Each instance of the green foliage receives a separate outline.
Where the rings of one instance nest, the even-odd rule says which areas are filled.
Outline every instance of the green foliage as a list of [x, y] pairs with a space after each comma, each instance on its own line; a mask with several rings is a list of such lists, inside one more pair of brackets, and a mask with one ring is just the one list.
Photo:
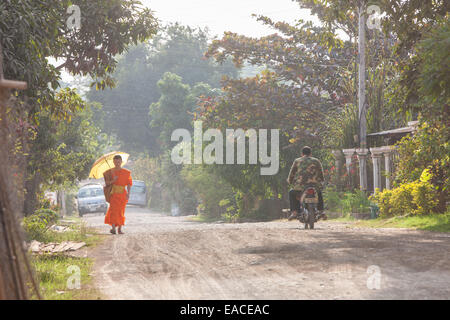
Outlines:
[[[90, 288], [89, 284], [91, 280], [89, 274], [91, 273], [93, 262], [90, 258], [81, 258], [69, 257], [61, 255], [37, 255], [39, 256], [32, 256], [31, 263], [35, 271], [37, 280], [39, 284], [40, 292], [44, 299], [49, 300], [70, 300], [97, 299], [99, 296], [99, 292]], [[68, 276], [67, 269], [72, 266], [77, 266], [80, 268], [81, 282], [81, 290], [73, 289], [71, 290], [67, 288], [67, 282]], [[36, 297], [32, 297], [32, 299], [36, 299]]]
[[425, 121], [434, 122], [446, 122], [450, 111], [450, 40], [450, 29], [449, 14], [444, 17], [440, 17], [431, 23], [427, 23], [429, 26], [422, 36], [421, 41], [417, 41], [416, 48], [413, 56], [406, 62], [399, 80], [399, 84], [404, 94], [404, 100], [402, 104], [402, 110], [411, 112], [420, 113]]
[[419, 46], [418, 55], [421, 60], [420, 71], [417, 81], [418, 89], [418, 93], [424, 106], [421, 110], [421, 114], [427, 119], [434, 119], [446, 121], [450, 110], [450, 28], [449, 15], [443, 19], [442, 24], [431, 32], [430, 36], [422, 41]]
[[380, 192], [379, 190], [370, 198], [379, 204], [380, 212], [380, 216], [384, 217], [410, 215], [417, 215], [430, 214], [436, 211], [438, 203], [438, 195], [437, 188], [431, 183], [432, 179], [432, 175], [428, 169], [425, 169], [422, 173], [420, 179], [412, 182], [400, 184], [399, 186], [391, 190], [384, 190]]
[[[209, 36], [206, 30], [187, 27], [177, 24], [173, 24], [162, 28], [157, 35], [148, 43], [143, 43], [133, 47], [120, 58], [114, 75], [117, 79], [117, 85], [114, 90], [96, 91], [92, 88], [87, 97], [92, 101], [101, 102], [104, 106], [105, 123], [103, 130], [109, 134], [116, 135], [123, 144], [123, 150], [138, 152], [147, 151], [152, 156], [158, 156], [162, 151], [158, 142], [161, 133], [158, 127], [149, 129], [148, 125], [151, 120], [148, 113], [149, 106], [153, 103], [157, 103], [162, 94], [157, 84], [166, 72], [176, 74], [183, 79], [183, 84], [188, 85], [194, 90], [197, 83], [204, 83], [213, 88], [219, 87], [222, 75], [237, 77], [237, 69], [230, 63], [219, 65], [210, 60], [204, 58], [204, 53], [207, 49]], [[128, 123], [134, 123], [133, 129], [131, 131]]]
[[[358, 122], [353, 121], [357, 114], [349, 106], [353, 100], [354, 88], [352, 84], [355, 70], [352, 62], [356, 57], [352, 42], [339, 40], [334, 31], [323, 26], [318, 28], [308, 22], [300, 21], [295, 26], [282, 22], [276, 22], [267, 17], [258, 16], [257, 20], [274, 29], [277, 33], [259, 38], [252, 38], [228, 32], [220, 39], [212, 42], [206, 56], [221, 62], [228, 58], [232, 59], [236, 66], [250, 65], [256, 68], [267, 67], [254, 77], [241, 79], [223, 79], [223, 94], [216, 98], [202, 101], [196, 115], [196, 119], [201, 119], [210, 127], [223, 128], [280, 128], [280, 170], [276, 176], [261, 176], [257, 165], [236, 165], [218, 166], [214, 169], [242, 195], [237, 203], [239, 215], [264, 215], [261, 210], [255, 210], [256, 199], [275, 200], [287, 195], [286, 177], [293, 160], [298, 157], [302, 146], [307, 145], [312, 146], [316, 157], [324, 161], [330, 151], [323, 149], [340, 140], [336, 137], [346, 136], [352, 145], [354, 130]], [[329, 132], [328, 120], [337, 118], [344, 108], [354, 116], [346, 122], [350, 124], [347, 131], [334, 136], [330, 133], [328, 141], [321, 138]], [[341, 131], [343, 122], [336, 121], [333, 126]]]
[[388, 228], [411, 228], [421, 230], [425, 230], [439, 232], [450, 232], [450, 212], [448, 211], [443, 214], [429, 214], [425, 215], [403, 216], [396, 216], [389, 218], [385, 218], [381, 217], [376, 219], [366, 220], [359, 220], [356, 224], [356, 226], [361, 227]]
[[[312, 24], [300, 22], [296, 27], [280, 22], [276, 23], [265, 17], [257, 17], [259, 21], [281, 33], [255, 39], [227, 32], [222, 39], [213, 41], [205, 56], [212, 57], [219, 62], [231, 57], [238, 67], [246, 63], [256, 66], [266, 65], [267, 69], [254, 77], [239, 80], [225, 79], [223, 86], [225, 94], [212, 104], [213, 108], [208, 115], [217, 119], [215, 125], [222, 127], [228, 126], [265, 128], [272, 127], [281, 128], [288, 137], [287, 141], [294, 143], [317, 136], [325, 113], [343, 106], [350, 98], [348, 90], [341, 85], [341, 80], [349, 76], [346, 72], [342, 72], [339, 67], [347, 66], [350, 55], [347, 45], [322, 28], [313, 27]], [[206, 105], [203, 111], [207, 111]]]
[[337, 191], [335, 186], [330, 186], [323, 190], [324, 207], [325, 206], [329, 211], [334, 212], [341, 209], [341, 197], [342, 193]]
[[60, 208], [59, 209], [58, 205], [53, 203], [49, 198], [45, 196], [45, 193], [41, 193], [38, 197], [38, 207], [41, 209], [49, 209], [53, 211], [58, 212]]
[[194, 191], [189, 188], [181, 175], [183, 169], [183, 165], [177, 165], [172, 162], [170, 158], [170, 152], [168, 151], [157, 158], [149, 158], [145, 161], [147, 162], [146, 167], [140, 169], [145, 175], [153, 177], [149, 207], [167, 212], [171, 211], [173, 205], [178, 205], [181, 214], [191, 214], [195, 213], [197, 205], [197, 199], [195, 196]]
[[35, 174], [38, 172], [44, 187], [50, 190], [55, 190], [62, 186], [70, 187], [74, 185], [77, 179], [80, 180], [87, 177], [90, 167], [95, 160], [104, 150], [103, 148], [107, 146], [102, 139], [99, 129], [93, 119], [93, 109], [100, 108], [100, 105], [86, 105], [79, 96], [68, 95], [69, 90], [65, 89], [57, 93], [56, 98], [60, 103], [62, 108], [66, 108], [66, 104], [76, 104], [75, 110], [72, 114], [72, 119], [67, 121], [57, 120], [48, 112], [41, 112], [38, 117], [39, 121], [36, 138], [32, 141], [30, 149], [31, 153], [28, 163], [30, 173]]
[[[29, 0], [0, 1], [0, 42], [2, 47], [5, 78], [26, 81], [29, 89], [18, 92], [18, 100], [27, 102], [22, 105], [23, 119], [25, 129], [33, 124], [33, 131], [37, 136], [29, 150], [25, 177], [27, 193], [24, 210], [26, 214], [31, 214], [36, 208], [36, 195], [41, 184], [54, 186], [74, 181], [86, 171], [86, 163], [92, 160], [92, 150], [97, 150], [95, 145], [86, 146], [91, 142], [92, 132], [83, 132], [90, 125], [84, 122], [75, 124], [80, 130], [81, 137], [75, 138], [76, 143], [66, 143], [63, 127], [78, 115], [84, 104], [75, 91], [67, 89], [59, 91], [62, 70], [74, 75], [90, 76], [94, 81], [94, 85], [100, 89], [115, 85], [111, 75], [114, 71], [116, 63], [116, 55], [125, 51], [128, 45], [143, 41], [156, 33], [157, 22], [149, 9], [143, 8], [140, 2], [135, 0], [100, 0], [96, 1], [84, 0], [41, 1]], [[73, 4], [78, 5], [81, 11], [81, 27], [78, 31], [68, 28], [67, 21], [69, 17], [66, 9]], [[48, 62], [49, 57], [55, 58], [60, 65], [56, 67]], [[25, 135], [22, 144], [27, 145], [31, 139]], [[83, 140], [84, 135], [89, 141]]]
[[204, 83], [197, 83], [192, 89], [189, 85], [182, 83], [182, 78], [175, 74], [166, 72], [158, 83], [158, 88], [161, 94], [160, 98], [157, 102], [150, 105], [150, 110], [149, 115], [151, 120], [150, 125], [150, 129], [156, 129], [160, 132], [158, 141], [162, 150], [169, 150], [178, 142], [171, 142], [171, 133], [176, 129], [181, 128], [187, 129], [192, 132], [193, 130], [191, 122], [193, 117], [192, 115], [197, 103], [197, 99], [201, 96], [210, 96], [216, 94], [214, 90], [208, 85]]
[[197, 198], [201, 201], [201, 208], [205, 216], [212, 217], [220, 217], [221, 214], [229, 215], [233, 215], [235, 210], [233, 192], [231, 186], [219, 176], [205, 166], [195, 165], [191, 165], [183, 167], [181, 174], [182, 179], [185, 181], [187, 186], [192, 189]]
[[[152, 207], [157, 206], [169, 211], [172, 203], [176, 203], [180, 208], [183, 213], [193, 213], [197, 205], [197, 200], [201, 198], [199, 194], [195, 195], [193, 189], [186, 184], [186, 180], [181, 177], [183, 165], [176, 165], [171, 162], [170, 157], [171, 150], [178, 142], [171, 141], [171, 135], [174, 130], [180, 128], [186, 129], [192, 133], [193, 129], [192, 124], [192, 115], [199, 97], [211, 96], [218, 93], [206, 83], [197, 83], [192, 87], [182, 82], [182, 78], [175, 74], [166, 72], [158, 83], [158, 88], [162, 95], [157, 102], [150, 105], [150, 128], [159, 131], [158, 144], [163, 154], [159, 156], [160, 162], [159, 161], [158, 174], [153, 175], [154, 181], [161, 182], [161, 195], [159, 198], [152, 195]], [[191, 186], [196, 184], [196, 182], [191, 181]]]
[[370, 199], [376, 202], [379, 208], [379, 213], [380, 217], [389, 217], [394, 215], [394, 209], [391, 204], [391, 200], [393, 195], [393, 191], [391, 190], [386, 189], [381, 192], [377, 189], [375, 193]]
[[[157, 22], [149, 9], [142, 7], [139, 1], [109, 0], [101, 0], [95, 1], [83, 0], [40, 1], [30, 0], [12, 0], [0, 2], [0, 40], [3, 48], [5, 67], [5, 78], [10, 79], [27, 81], [29, 89], [22, 93], [37, 103], [33, 111], [37, 111], [49, 102], [52, 106], [51, 113], [56, 114], [64, 110], [52, 102], [53, 90], [59, 87], [59, 82], [63, 68], [73, 75], [89, 75], [94, 79], [97, 86], [102, 88], [114, 84], [110, 75], [114, 70], [116, 62], [115, 56], [125, 51], [127, 46], [145, 40], [156, 32]], [[81, 11], [81, 28], [75, 31], [67, 27], [67, 22], [69, 15], [66, 9], [73, 4], [78, 5]], [[56, 68], [48, 63], [47, 57], [54, 57], [63, 63]]]
[[402, 184], [398, 187], [393, 189], [391, 198], [389, 199], [389, 203], [392, 208], [391, 211], [393, 215], [401, 215], [410, 214], [413, 212], [414, 208], [412, 192], [416, 186], [416, 182], [411, 182], [413, 183]]
[[[448, 1], [432, 1], [410, 0], [406, 6], [403, 0], [380, 0], [365, 2], [366, 7], [375, 3], [383, 14], [381, 21], [382, 32], [376, 29], [366, 29], [366, 68], [367, 74], [366, 89], [366, 101], [370, 107], [367, 111], [367, 124], [369, 133], [401, 126], [420, 112], [426, 121], [435, 120], [443, 121], [449, 112], [449, 67], [450, 63], [448, 5]], [[354, 55], [352, 61], [344, 71], [351, 74], [351, 78], [340, 82], [355, 96], [356, 83], [349, 79], [356, 80], [357, 76], [354, 62], [357, 57], [356, 41], [358, 34], [358, 7], [362, 2], [349, 0], [296, 0], [302, 8], [308, 9], [321, 20], [327, 31], [333, 32], [337, 29], [345, 32], [351, 39], [355, 39], [353, 47]], [[351, 136], [344, 133], [352, 130], [351, 118], [344, 116], [343, 127], [336, 126], [335, 115], [330, 116], [331, 130], [337, 132], [339, 137], [346, 138], [326, 141], [335, 147], [345, 141], [344, 145], [353, 147]], [[332, 132], [325, 137], [333, 137]], [[336, 115], [339, 117], [340, 109]]]
[[354, 138], [354, 136], [359, 134], [358, 106], [354, 104], [347, 104], [341, 111], [332, 112], [327, 116], [326, 123], [327, 129], [323, 135], [325, 144], [330, 147], [342, 149], [355, 147], [357, 143]]
[[369, 212], [370, 202], [365, 192], [358, 189], [353, 193], [349, 193], [349, 192], [344, 193], [344, 197], [342, 202], [343, 206], [343, 212], [347, 213], [348, 212], [352, 212], [367, 213]]
[[332, 186], [326, 188], [323, 193], [325, 207], [332, 212], [339, 211], [344, 214], [353, 213], [367, 213], [370, 211], [370, 207], [371, 203], [365, 192], [360, 190], [356, 190], [353, 192], [342, 192], [336, 191], [336, 187]]
[[24, 228], [28, 240], [34, 240], [43, 241], [45, 238], [45, 233], [49, 227], [56, 223], [59, 217], [56, 212], [50, 209], [39, 209], [33, 214], [29, 216], [24, 218], [22, 224]]
[[448, 193], [450, 189], [450, 141], [449, 143], [450, 130], [444, 122], [437, 122], [429, 123], [421, 121], [417, 131], [412, 137], [403, 138], [398, 144], [398, 148], [399, 158], [395, 175], [395, 181], [397, 186], [403, 183], [413, 182], [419, 180], [425, 169], [429, 169], [431, 176], [430, 183], [437, 188], [439, 202], [437, 210], [443, 213], [446, 209], [446, 204]]

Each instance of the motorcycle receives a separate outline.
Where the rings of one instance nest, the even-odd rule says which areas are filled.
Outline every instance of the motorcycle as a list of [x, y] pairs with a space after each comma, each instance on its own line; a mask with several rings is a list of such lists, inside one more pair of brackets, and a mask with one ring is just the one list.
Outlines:
[[303, 211], [298, 214], [297, 218], [300, 223], [304, 223], [306, 229], [314, 229], [314, 223], [320, 220], [321, 216], [317, 208], [319, 203], [317, 190], [313, 187], [307, 187], [300, 197], [300, 201], [302, 204]]

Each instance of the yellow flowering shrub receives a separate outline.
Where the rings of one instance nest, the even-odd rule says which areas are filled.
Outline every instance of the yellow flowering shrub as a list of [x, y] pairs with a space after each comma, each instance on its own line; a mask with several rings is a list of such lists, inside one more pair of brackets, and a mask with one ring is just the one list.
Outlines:
[[409, 215], [428, 214], [435, 210], [435, 209], [438, 204], [438, 193], [435, 186], [430, 181], [432, 177], [428, 169], [425, 169], [422, 173], [420, 179], [413, 182], [403, 184], [391, 190], [386, 190], [380, 191], [377, 189], [371, 200], [376, 202], [380, 209], [380, 216], [384, 217], [404, 215]]
[[386, 190], [381, 191], [377, 188], [374, 195], [369, 198], [370, 200], [374, 201], [378, 204], [380, 216], [383, 217], [392, 216], [391, 207], [390, 201], [392, 196], [392, 190], [384, 189]]
[[412, 183], [401, 184], [399, 187], [392, 189], [392, 195], [390, 200], [390, 204], [392, 208], [392, 215], [398, 216], [399, 215], [411, 214], [415, 210], [415, 206], [413, 200], [412, 192], [416, 186], [416, 182], [410, 182]]
[[417, 208], [414, 210], [414, 214], [426, 214], [431, 212], [435, 209], [438, 204], [438, 195], [437, 188], [433, 185], [431, 183], [432, 176], [428, 169], [425, 169], [422, 173], [420, 179], [416, 184], [412, 191], [413, 200]]

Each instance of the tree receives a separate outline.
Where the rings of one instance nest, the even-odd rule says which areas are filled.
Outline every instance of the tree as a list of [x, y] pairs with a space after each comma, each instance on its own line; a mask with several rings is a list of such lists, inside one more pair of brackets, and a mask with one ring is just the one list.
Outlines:
[[[423, 40], [428, 37], [431, 31], [435, 29], [434, 40], [427, 41], [429, 45], [434, 42], [432, 46], [436, 53], [427, 56], [435, 61], [436, 66], [444, 60], [448, 45], [445, 40], [448, 36], [443, 25], [448, 24], [448, 14], [450, 7], [450, 2], [443, 0], [435, 1], [429, 0], [425, 1], [419, 0], [404, 1], [400, 0], [380, 0], [376, 1], [348, 0], [343, 1], [339, 0], [332, 1], [326, 0], [296, 0], [302, 8], [311, 9], [312, 14], [316, 14], [331, 31], [337, 28], [343, 29], [352, 38], [356, 37], [355, 16], [359, 3], [363, 1], [367, 5], [376, 5], [380, 8], [382, 32], [379, 37], [389, 40], [383, 47], [386, 52], [376, 63], [381, 73], [379, 89], [386, 88], [389, 93], [381, 100], [388, 104], [393, 113], [400, 109], [406, 115], [413, 111], [415, 118], [418, 111], [426, 111], [427, 106], [418, 106], [417, 102], [421, 94], [416, 88], [418, 84], [414, 83], [418, 77], [423, 59], [417, 56], [418, 52], [424, 53]], [[375, 29], [369, 31], [369, 38], [374, 39], [379, 32]], [[368, 89], [368, 95], [379, 95], [375, 86], [374, 90]], [[370, 50], [374, 50], [377, 44], [373, 42], [366, 45]], [[441, 75], [440, 82], [445, 84], [445, 67]], [[428, 80], [428, 87], [435, 86], [436, 82]], [[386, 74], [383, 70], [385, 66], [389, 67]], [[395, 120], [390, 125], [398, 124]], [[377, 119], [384, 119], [382, 115]], [[369, 82], [371, 77], [369, 71]], [[371, 53], [368, 57], [374, 56]]]
[[[200, 82], [208, 84], [212, 87], [218, 87], [220, 78], [225, 75], [235, 78], [237, 71], [230, 62], [220, 65], [204, 58], [204, 53], [207, 49], [209, 39], [207, 30], [196, 29], [176, 24], [165, 26], [149, 43], [143, 43], [131, 48], [128, 53], [122, 56], [116, 69], [117, 85], [114, 90], [96, 91], [92, 89], [88, 96], [91, 101], [98, 101], [104, 106], [105, 118], [104, 131], [117, 136], [123, 143], [123, 149], [132, 152], [140, 152], [145, 151], [154, 156], [158, 155], [160, 151], [157, 140], [160, 134], [157, 128], [149, 129], [148, 124], [150, 120], [148, 113], [149, 105], [158, 101], [161, 94], [157, 84], [166, 72], [175, 73], [183, 78], [184, 83], [193, 87]], [[131, 131], [128, 123], [134, 123]]]
[[[195, 208], [194, 196], [193, 191], [189, 189], [185, 182], [180, 176], [184, 165], [176, 165], [171, 162], [170, 154], [172, 149], [178, 142], [171, 141], [172, 132], [176, 129], [188, 129], [192, 134], [193, 128], [192, 123], [194, 111], [196, 108], [199, 97], [213, 96], [218, 93], [207, 84], [203, 83], [198, 83], [191, 88], [188, 84], [184, 84], [181, 77], [170, 72], [166, 72], [158, 83], [158, 86], [161, 96], [158, 102], [152, 103], [149, 108], [150, 128], [160, 132], [158, 139], [161, 151], [159, 156], [161, 173], [160, 180], [162, 187], [163, 196], [168, 195], [167, 199], [173, 200], [181, 208], [183, 212], [192, 212]], [[170, 208], [170, 201], [166, 201], [165, 206], [166, 210]]]
[[448, 198], [448, 194], [450, 189], [450, 145], [449, 141], [450, 133], [450, 129], [443, 122], [435, 121], [432, 123], [422, 122], [417, 131], [412, 137], [404, 137], [398, 144], [399, 159], [394, 177], [397, 186], [419, 180], [423, 171], [428, 170], [430, 174], [430, 182], [435, 188], [438, 195], [438, 200], [437, 211], [442, 213], [446, 211]]
[[213, 90], [207, 84], [199, 83], [192, 88], [187, 84], [182, 83], [182, 78], [175, 74], [166, 71], [161, 80], [157, 82], [161, 96], [157, 103], [151, 103], [149, 112], [150, 120], [150, 128], [157, 128], [160, 133], [159, 139], [162, 150], [169, 150], [177, 143], [170, 141], [171, 134], [175, 129], [182, 128], [192, 131], [192, 115], [196, 106], [197, 98], [202, 95], [207, 96], [213, 94]]
[[[74, 187], [79, 180], [86, 178], [93, 162], [103, 153], [108, 141], [101, 135], [99, 127], [93, 122], [93, 109], [102, 107], [98, 105], [87, 105], [80, 97], [73, 94], [70, 89], [64, 89], [56, 94], [55, 98], [62, 108], [75, 109], [70, 121], [55, 121], [54, 117], [47, 111], [40, 112], [38, 117], [39, 125], [33, 130], [35, 135], [30, 146], [28, 159], [29, 174], [35, 179], [28, 179], [25, 184], [36, 191], [26, 196], [30, 199], [26, 204], [25, 210], [31, 212], [37, 204], [36, 195], [45, 190], [57, 191], [62, 186], [69, 188]], [[31, 185], [37, 182], [38, 180], [40, 185]]]
[[[415, 136], [403, 139], [399, 144], [400, 157], [397, 170], [395, 174], [397, 183], [409, 183], [418, 180], [421, 173], [427, 168], [433, 176], [431, 181], [439, 193], [440, 210], [445, 212], [445, 203], [448, 192], [448, 176], [449, 172], [447, 139], [450, 135], [448, 130], [450, 109], [449, 104], [449, 92], [450, 38], [448, 14], [450, 7], [449, 1], [423, 1], [379, 0], [364, 3], [378, 5], [384, 15], [381, 19], [382, 32], [372, 30], [369, 34], [370, 39], [368, 48], [373, 52], [369, 57], [374, 57], [372, 65], [369, 64], [368, 82], [375, 84], [368, 90], [369, 104], [373, 124], [380, 123], [382, 128], [372, 125], [373, 129], [386, 129], [405, 120], [419, 117], [420, 121], [419, 129]], [[344, 24], [350, 26], [355, 11], [361, 1], [350, 0], [346, 1], [304, 0], [297, 0], [302, 8], [308, 8], [330, 27]], [[330, 130], [329, 136], [337, 136], [342, 123], [346, 120], [354, 125], [354, 120], [349, 121], [350, 117], [345, 118], [337, 117], [334, 130]], [[379, 42], [373, 40], [377, 38], [389, 40], [379, 48], [384, 50], [377, 60], [376, 54]], [[384, 90], [385, 94], [380, 93]]]
[[[349, 70], [353, 56], [351, 44], [338, 38], [333, 32], [322, 27], [315, 27], [310, 23], [301, 21], [295, 26], [280, 22], [275, 22], [265, 16], [260, 16], [256, 19], [274, 28], [278, 33], [257, 39], [226, 32], [222, 39], [213, 41], [206, 55], [220, 62], [230, 58], [238, 67], [247, 64], [258, 66], [266, 66], [267, 69], [255, 77], [243, 79], [224, 79], [222, 85], [224, 93], [215, 99], [205, 99], [197, 113], [198, 118], [204, 120], [210, 127], [227, 128], [271, 128], [280, 129], [280, 172], [274, 176], [260, 176], [259, 167], [254, 165], [238, 165], [216, 166], [215, 170], [241, 194], [238, 204], [240, 213], [247, 214], [251, 212], [255, 196], [277, 200], [287, 193], [286, 178], [292, 161], [298, 156], [302, 146], [309, 144], [316, 150], [323, 147], [321, 137], [323, 133], [326, 114], [343, 109], [352, 99], [352, 93], [346, 85], [352, 74]], [[323, 158], [324, 154], [316, 151], [315, 155]]]
[[448, 115], [450, 112], [450, 41], [450, 25], [448, 17], [441, 20], [439, 25], [435, 29], [431, 31], [418, 43], [416, 54], [406, 66], [399, 82], [401, 88], [404, 93], [405, 110], [409, 110], [421, 114], [425, 120], [442, 122], [448, 126], [450, 124]]
[[[149, 9], [142, 8], [140, 2], [135, 0], [128, 1], [120, 0], [101, 0], [93, 2], [88, 0], [71, 1], [67, 0], [57, 1], [12, 0], [0, 3], [0, 40], [3, 47], [5, 64], [4, 68], [6, 77], [27, 81], [29, 89], [22, 94], [39, 102], [32, 111], [36, 111], [42, 106], [48, 104], [53, 107], [52, 112], [66, 114], [56, 105], [52, 104], [53, 90], [59, 86], [58, 82], [63, 69], [74, 75], [90, 75], [94, 80], [97, 87], [112, 86], [114, 82], [110, 75], [114, 72], [116, 63], [115, 56], [125, 51], [128, 45], [142, 41], [153, 35], [156, 31], [157, 23]], [[69, 17], [66, 10], [72, 5], [78, 5], [81, 11], [81, 28], [77, 30], [70, 29], [66, 24]], [[59, 66], [55, 67], [47, 63], [48, 56], [63, 61]]]
[[450, 48], [450, 27], [448, 16], [440, 21], [435, 29], [422, 36], [421, 40], [416, 45], [417, 51], [405, 68], [399, 84], [406, 106], [403, 110], [415, 112], [419, 114], [420, 125], [417, 133], [412, 138], [404, 138], [399, 144], [400, 158], [396, 178], [399, 183], [405, 183], [418, 180], [421, 172], [428, 168], [432, 176], [430, 181], [436, 188], [439, 195], [438, 211], [442, 212], [446, 211], [446, 203], [450, 186], [449, 178], [450, 174], [449, 144], [450, 132], [449, 126], [450, 122], [450, 81], [449, 70], [450, 58], [449, 52]]
[[[89, 75], [99, 89], [114, 85], [111, 75], [115, 68], [116, 63], [115, 56], [123, 52], [131, 44], [135, 44], [148, 38], [156, 32], [157, 24], [149, 9], [142, 8], [139, 1], [109, 0], [91, 1], [85, 0], [71, 1], [67, 0], [57, 1], [12, 0], [0, 2], [0, 41], [3, 48], [5, 77], [14, 79], [27, 81], [29, 89], [21, 93], [20, 98], [27, 100], [29, 108], [27, 110], [28, 117], [27, 122], [39, 125], [39, 118], [43, 109], [51, 116], [53, 121], [71, 120], [71, 114], [76, 112], [77, 104], [67, 103], [58, 100], [56, 93], [63, 68], [73, 75]], [[26, 169], [31, 179], [26, 186], [28, 195], [26, 209], [28, 214], [33, 210], [33, 199], [42, 177], [32, 173], [46, 164], [32, 161], [34, 168], [29, 164]], [[69, 29], [66, 22], [69, 17], [67, 10], [71, 4], [78, 5], [81, 11], [81, 28], [77, 30]], [[67, 91], [64, 99], [77, 100], [76, 91]], [[52, 66], [46, 59], [52, 57], [63, 62], [57, 67]], [[45, 141], [40, 146], [31, 148], [38, 149], [47, 145]], [[43, 134], [44, 140], [49, 135]]]

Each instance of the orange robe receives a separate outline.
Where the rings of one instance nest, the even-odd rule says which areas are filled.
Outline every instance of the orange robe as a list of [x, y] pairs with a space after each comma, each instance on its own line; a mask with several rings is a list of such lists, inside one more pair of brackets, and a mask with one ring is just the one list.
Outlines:
[[118, 179], [114, 183], [114, 185], [119, 186], [123, 186], [124, 189], [122, 193], [112, 193], [110, 199], [110, 205], [105, 216], [105, 223], [110, 225], [121, 226], [125, 224], [125, 208], [128, 201], [126, 196], [127, 192], [125, 188], [128, 185], [132, 185], [131, 171], [121, 168], [119, 171], [115, 172], [112, 169], [112, 176], [118, 176]]

